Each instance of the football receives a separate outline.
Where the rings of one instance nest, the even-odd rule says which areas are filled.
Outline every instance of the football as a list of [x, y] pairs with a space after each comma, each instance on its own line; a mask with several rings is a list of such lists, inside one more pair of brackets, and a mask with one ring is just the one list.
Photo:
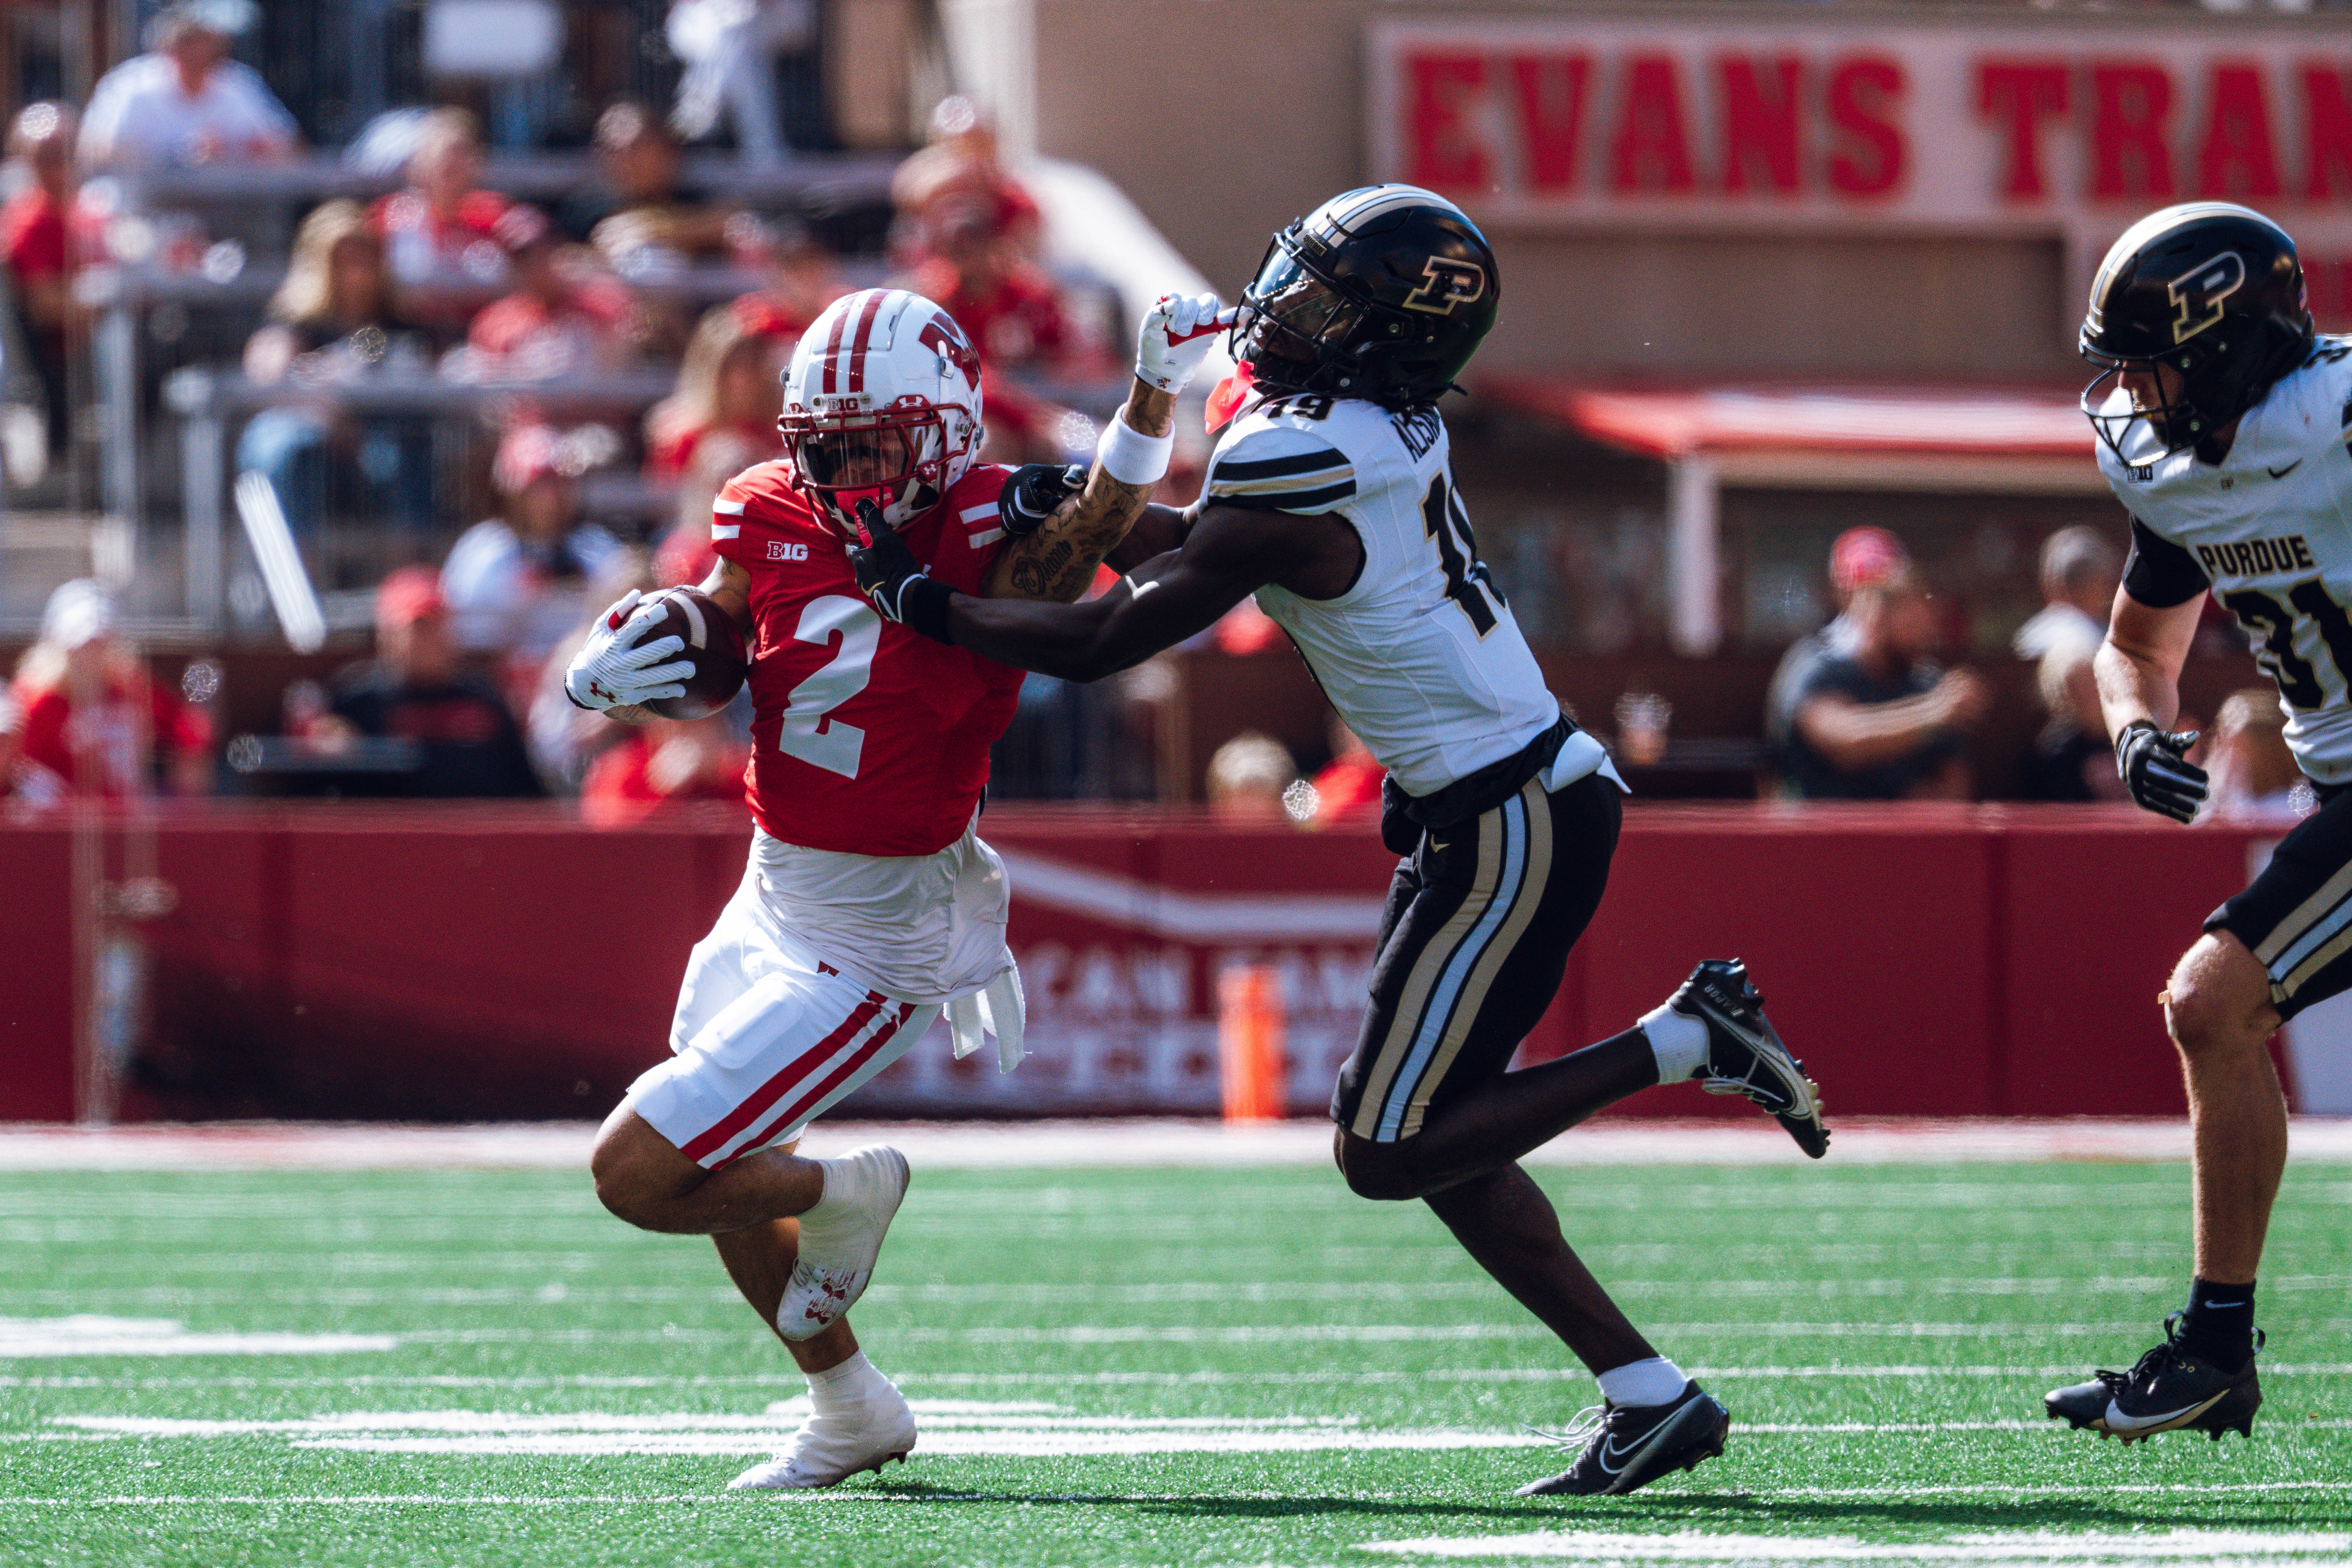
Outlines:
[[696, 588], [680, 586], [649, 596], [645, 602], [654, 624], [640, 635], [639, 645], [674, 634], [685, 644], [678, 657], [691, 661], [696, 668], [685, 680], [686, 691], [680, 696], [644, 703], [646, 710], [666, 719], [688, 721], [708, 717], [724, 708], [742, 687], [748, 672], [748, 654], [743, 636], [731, 619], [709, 596]]

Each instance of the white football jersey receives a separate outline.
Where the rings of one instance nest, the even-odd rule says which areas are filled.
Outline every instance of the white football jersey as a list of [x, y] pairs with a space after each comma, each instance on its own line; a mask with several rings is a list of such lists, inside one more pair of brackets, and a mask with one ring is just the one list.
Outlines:
[[[2124, 461], [2099, 442], [2097, 458], [2112, 489], [2135, 520], [2134, 552], [2126, 584], [2135, 598], [2158, 607], [2184, 603], [2207, 587], [2250, 634], [2257, 661], [2278, 683], [2289, 745], [2306, 775], [2326, 784], [2352, 781], [2352, 338], [2322, 337], [2312, 355], [2242, 417], [2231, 449], [2221, 465], [2205, 464], [2190, 451], [2158, 457], [2161, 445], [2144, 421], [2132, 425]], [[2119, 412], [2126, 405], [2119, 389], [2105, 407]]]
[[1424, 797], [1526, 747], [1559, 719], [1559, 707], [1476, 550], [1466, 510], [1452, 482], [1447, 431], [1434, 408], [1397, 415], [1368, 401], [1288, 394], [1258, 400], [1223, 431], [1212, 458], [1203, 500], [1305, 514], [1338, 514], [1351, 524], [1365, 549], [1364, 567], [1347, 591], [1331, 599], [1312, 600], [1271, 584], [1257, 591], [1256, 601], [1292, 637], [1342, 719], [1409, 794]]

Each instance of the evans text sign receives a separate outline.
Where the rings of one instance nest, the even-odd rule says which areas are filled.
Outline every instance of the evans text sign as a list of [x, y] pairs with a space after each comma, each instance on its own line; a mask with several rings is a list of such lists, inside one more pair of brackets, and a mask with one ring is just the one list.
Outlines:
[[[2324, 19], [2053, 23], [2006, 16], [1996, 25], [1877, 25], [1864, 21], [1721, 22], [1585, 18], [1382, 23], [1370, 29], [1368, 142], [1374, 177], [1418, 183], [1453, 196], [1482, 220], [1501, 226], [1605, 228], [1769, 227], [2064, 234], [2082, 271], [2134, 216], [2174, 201], [2217, 196], [2272, 210], [2315, 256], [2352, 255], [2352, 30]], [[2314, 276], [2315, 304], [2332, 303], [2345, 279]]]

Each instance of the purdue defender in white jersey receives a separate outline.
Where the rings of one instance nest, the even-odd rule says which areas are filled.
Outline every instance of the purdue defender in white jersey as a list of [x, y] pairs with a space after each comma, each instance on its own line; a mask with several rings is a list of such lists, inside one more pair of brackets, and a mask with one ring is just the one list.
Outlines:
[[[2352, 338], [2317, 338], [2298, 364], [2242, 416], [2219, 462], [2205, 460], [2194, 447], [2168, 453], [2147, 420], [2134, 421], [2120, 457], [2103, 444], [2097, 452], [2102, 472], [2132, 517], [2136, 601], [2160, 609], [2210, 592], [2250, 633], [2258, 662], [2278, 683], [2287, 742], [2303, 772], [2317, 784], [2352, 784], [2352, 460], [2346, 416], [2352, 404]], [[2106, 400], [2119, 413], [2130, 401], [2120, 387]]]
[[[1346, 517], [1361, 543], [1365, 562], [1354, 583], [1336, 597], [1316, 601], [1273, 583], [1255, 590], [1258, 605], [1296, 641], [1335, 707], [1406, 793], [1426, 796], [1530, 744], [1560, 719], [1559, 704], [1476, 553], [1465, 510], [1451, 482], [1449, 434], [1433, 406], [1393, 412], [1368, 401], [1293, 394], [1260, 399], [1221, 434], [1206, 480], [1204, 501], [1300, 513], [1331, 512]], [[1586, 737], [1561, 783], [1607, 766], [1601, 748]]]
[[2235, 205], [2200, 202], [2161, 210], [2125, 232], [2100, 266], [2080, 339], [2084, 354], [2102, 370], [2083, 398], [2100, 439], [2100, 468], [2131, 516], [2133, 552], [2095, 668], [2121, 773], [2140, 805], [2186, 823], [2208, 793], [2205, 774], [2183, 757], [2197, 736], [2173, 732], [2179, 673], [2209, 591], [2239, 618], [2280, 690], [2291, 749], [2325, 804], [2282, 841], [2263, 874], [2213, 913], [2174, 972], [2162, 1001], [2183, 1065], [2194, 1131], [2194, 1276], [2186, 1310], [2167, 1321], [2167, 1337], [2126, 1372], [2107, 1372], [2045, 1396], [2050, 1416], [2132, 1441], [2177, 1428], [2250, 1434], [2261, 1399], [2252, 1310], [2256, 1273], [2286, 1151], [2286, 1109], [2265, 1042], [2287, 1017], [2352, 985], [2352, 343], [2315, 338], [2294, 241], [2267, 217]]
[[[1694, 1079], [1757, 1101], [1817, 1158], [1828, 1143], [1813, 1089], [1772, 1030], [1740, 964], [1712, 960], [1634, 1028], [1569, 1057], [1513, 1074], [1507, 1063], [1558, 990], [1568, 952], [1597, 908], [1620, 825], [1620, 785], [1601, 747], [1564, 717], [1484, 564], [1449, 468], [1446, 430], [1434, 406], [1493, 323], [1498, 284], [1492, 250], [1460, 209], [1423, 189], [1392, 185], [1345, 193], [1276, 236], [1240, 308], [1237, 356], [1255, 381], [1234, 384], [1244, 402], [1215, 447], [1202, 502], [1186, 514], [1151, 507], [1109, 561], [1129, 574], [1123, 586], [1086, 605], [1014, 607], [957, 595], [930, 581], [883, 529], [859, 574], [887, 616], [1002, 661], [1083, 681], [1125, 668], [1206, 627], [1249, 593], [1290, 633], [1343, 719], [1387, 767], [1382, 835], [1399, 854], [1362, 1034], [1333, 1096], [1337, 1158], [1352, 1189], [1370, 1198], [1425, 1200], [1475, 1258], [1598, 1374], [1605, 1403], [1574, 1467], [1525, 1492], [1622, 1493], [1722, 1451], [1727, 1413], [1634, 1330], [1565, 1243], [1550, 1205], [1516, 1160], [1605, 1105], [1657, 1081]], [[1104, 467], [1124, 478], [1144, 438], [1117, 423], [1106, 435]], [[1042, 512], [1059, 475], [1036, 469], [1018, 485]]]

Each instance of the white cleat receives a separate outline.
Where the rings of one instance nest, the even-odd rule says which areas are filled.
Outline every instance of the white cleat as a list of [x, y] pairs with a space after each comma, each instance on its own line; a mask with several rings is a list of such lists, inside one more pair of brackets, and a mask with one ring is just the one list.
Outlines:
[[889, 1461], [904, 1461], [916, 1446], [918, 1433], [911, 1411], [896, 1387], [877, 1373], [864, 1398], [847, 1408], [813, 1413], [780, 1456], [748, 1469], [730, 1482], [730, 1489], [813, 1489], [831, 1487], [866, 1468], [877, 1472]]
[[895, 1149], [877, 1144], [821, 1162], [826, 1171], [824, 1196], [800, 1217], [800, 1253], [776, 1313], [779, 1332], [789, 1341], [803, 1341], [821, 1332], [845, 1313], [866, 1289], [887, 1231], [906, 1194], [911, 1173], [906, 1157]]

